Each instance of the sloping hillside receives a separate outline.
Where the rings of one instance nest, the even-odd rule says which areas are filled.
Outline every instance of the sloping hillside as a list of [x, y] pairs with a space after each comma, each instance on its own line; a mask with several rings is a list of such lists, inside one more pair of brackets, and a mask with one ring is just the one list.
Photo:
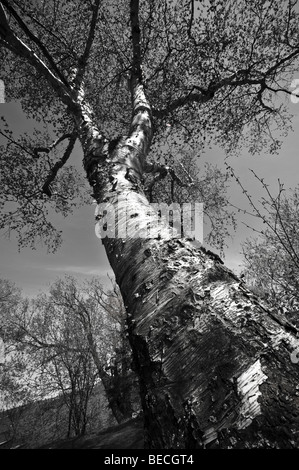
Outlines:
[[[25, 448], [38, 448], [52, 442], [65, 439], [68, 433], [68, 409], [61, 397], [30, 403], [26, 405], [13, 408], [0, 412], [0, 449], [20, 447]], [[97, 433], [117, 424], [113, 416], [109, 407], [106, 395], [100, 383], [95, 389], [89, 403], [88, 414], [89, 418], [86, 430], [87, 434]]]
[[37, 448], [44, 449], [143, 449], [143, 418], [137, 418], [128, 421], [120, 425], [111, 427], [99, 433], [77, 438], [65, 439], [56, 441]]

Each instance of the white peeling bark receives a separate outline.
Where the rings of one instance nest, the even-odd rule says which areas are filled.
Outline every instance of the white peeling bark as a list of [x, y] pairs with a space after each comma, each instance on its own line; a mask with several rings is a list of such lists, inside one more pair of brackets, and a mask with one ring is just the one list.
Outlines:
[[258, 400], [259, 396], [261, 396], [260, 385], [267, 380], [267, 377], [262, 370], [261, 362], [259, 358], [255, 363], [250, 366], [237, 380], [237, 390], [241, 397], [241, 400], [239, 413], [239, 417], [237, 424], [238, 429], [243, 429], [249, 426], [256, 416], [262, 415], [262, 411], [261, 406]]
[[[208, 253], [184, 240], [157, 240], [139, 240], [117, 245], [118, 257], [113, 259], [113, 251], [108, 254], [124, 297], [129, 317], [130, 337], [140, 378], [147, 431], [147, 445], [152, 448], [222, 447], [290, 447], [298, 445], [298, 398], [292, 391], [298, 378], [298, 367], [290, 361], [290, 353], [299, 346], [293, 327], [281, 324], [235, 276]], [[285, 401], [285, 389], [288, 397]]]
[[[131, 89], [133, 114], [129, 135], [121, 141], [114, 151], [109, 153], [109, 144], [96, 125], [91, 109], [85, 99], [83, 84], [79, 91], [62, 82], [10, 29], [0, 4], [0, 22], [2, 38], [8, 48], [28, 61], [50, 84], [74, 117], [84, 153], [84, 167], [98, 203], [107, 203], [116, 208], [120, 197], [125, 200], [131, 215], [130, 226], [135, 228], [135, 236], [102, 240], [124, 299], [128, 318], [128, 333], [140, 382], [140, 390], [145, 422], [145, 443], [148, 448], [164, 449], [217, 448], [293, 448], [299, 446], [299, 365], [291, 361], [292, 354], [299, 349], [298, 333], [293, 327], [269, 310], [212, 254], [184, 239], [172, 239], [169, 226], [159, 226], [142, 189], [141, 179], [153, 134], [151, 110], [142, 85], [140, 37], [138, 17], [139, 0], [130, 0], [130, 11], [132, 30], [133, 56]], [[140, 233], [149, 222], [153, 231], [151, 238], [143, 238]]]
[[[85, 169], [98, 203], [105, 203], [117, 210], [120, 198], [125, 201], [131, 216], [128, 224], [135, 229], [133, 234], [117, 238], [104, 238], [103, 243], [125, 303], [128, 321], [128, 332], [138, 376], [145, 423], [145, 447], [158, 449], [223, 448], [291, 448], [299, 446], [299, 399], [294, 391], [299, 381], [299, 367], [290, 360], [291, 353], [299, 347], [296, 329], [267, 309], [216, 256], [186, 239], [172, 239], [170, 227], [159, 224], [142, 190], [141, 179], [152, 137], [151, 109], [146, 99], [140, 75], [140, 67], [135, 62], [132, 84], [133, 115], [128, 137], [123, 138], [110, 155], [107, 142], [94, 125], [91, 112], [82, 99], [75, 116], [84, 152]], [[134, 26], [134, 57], [139, 58], [138, 26], [132, 7], [132, 22]], [[151, 224], [152, 238], [143, 238], [146, 225]], [[121, 217], [116, 223], [116, 230], [122, 230], [124, 221]], [[138, 0], [131, 0], [131, 5], [138, 9]]]
[[[218, 257], [185, 239], [172, 239], [170, 227], [157, 225], [156, 218], [143, 192], [140, 180], [151, 138], [150, 110], [142, 105], [135, 107], [130, 135], [122, 140], [112, 154], [95, 155], [87, 172], [98, 202], [104, 202], [116, 208], [120, 197], [126, 199], [127, 209], [135, 216], [129, 219], [129, 225], [135, 227], [134, 236], [103, 239], [107, 255], [121, 290], [128, 316], [128, 332], [140, 385], [140, 390], [145, 422], [145, 443], [148, 448], [244, 448], [267, 447], [292, 448], [298, 446], [299, 400], [294, 391], [299, 381], [299, 367], [290, 360], [291, 353], [299, 347], [296, 330], [271, 312], [250, 292], [240, 280], [219, 261]], [[90, 124], [83, 120], [82, 143], [87, 142], [86, 150], [89, 161], [93, 142], [84, 131]], [[151, 239], [141, 236], [149, 222], [153, 231]], [[116, 225], [119, 230], [123, 222], [120, 218]]]

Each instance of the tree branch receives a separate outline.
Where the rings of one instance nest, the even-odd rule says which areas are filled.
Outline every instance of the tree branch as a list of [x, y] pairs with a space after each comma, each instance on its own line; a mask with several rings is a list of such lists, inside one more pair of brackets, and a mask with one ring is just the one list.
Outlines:
[[188, 35], [191, 39], [192, 35], [191, 33], [192, 31], [192, 26], [194, 18], [194, 0], [190, 0], [191, 6], [191, 14], [189, 23], [188, 28]]
[[3, 8], [2, 3], [0, 3], [0, 36], [4, 37], [7, 32], [8, 32], [10, 28], [9, 28], [7, 16], [4, 9]]
[[287, 56], [283, 58], [273, 66], [264, 74], [265, 78], [272, 74], [275, 71], [281, 66], [283, 65], [290, 60], [297, 56], [299, 56], [299, 48], [297, 47], [292, 53]]
[[[163, 109], [153, 109], [153, 115], [159, 118], [163, 118], [168, 114], [174, 111], [178, 108], [187, 104], [195, 102], [198, 103], [204, 103], [212, 99], [217, 91], [226, 86], [237, 87], [237, 86], [254, 85], [259, 85], [263, 88], [258, 93], [258, 98], [262, 106], [272, 112], [273, 110], [264, 104], [262, 100], [262, 92], [269, 87], [266, 83], [266, 79], [270, 77], [278, 68], [282, 66], [295, 57], [299, 55], [299, 48], [296, 48], [293, 52], [280, 60], [273, 66], [268, 69], [267, 71], [262, 73], [260, 78], [250, 78], [250, 69], [240, 70], [230, 76], [209, 85], [206, 89], [195, 85], [192, 88], [187, 94], [174, 100], [167, 106]], [[278, 91], [285, 91], [287, 90], [281, 89]], [[194, 90], [198, 90], [199, 92], [194, 92]]]
[[[54, 181], [56, 176], [58, 172], [65, 164], [69, 158], [73, 150], [77, 137], [77, 133], [74, 131], [71, 135], [69, 143], [66, 149], [62, 158], [57, 162], [55, 164], [51, 170], [42, 188], [43, 193], [47, 195], [49, 197], [51, 197], [52, 193], [50, 187], [51, 183]], [[60, 140], [61, 141], [64, 139], [60, 138], [55, 144]], [[66, 138], [65, 135], [63, 138]]]
[[101, 0], [96, 0], [92, 8], [93, 10], [90, 26], [89, 32], [86, 43], [84, 51], [82, 55], [79, 60], [79, 64], [78, 71], [75, 78], [74, 83], [75, 86], [79, 86], [81, 84], [92, 46], [94, 40], [97, 21], [100, 3], [101, 3]]
[[29, 18], [36, 24], [45, 31], [46, 31], [48, 35], [52, 36], [56, 40], [63, 45], [64, 48], [68, 49], [70, 53], [74, 58], [78, 59], [78, 57], [73, 50], [70, 49], [65, 39], [62, 35], [62, 32], [58, 33], [60, 34], [59, 36], [55, 34], [52, 30], [48, 28], [37, 19], [28, 11], [24, 8], [23, 4], [16, 0], [14, 0], [14, 3], [16, 3], [19, 9]]
[[16, 141], [4, 132], [3, 133], [0, 129], [0, 135], [1, 135], [6, 138], [9, 142], [10, 143], [6, 145], [8, 146], [11, 144], [15, 145], [25, 152], [31, 157], [35, 158], [35, 150], [34, 153], [32, 153], [25, 147], [18, 142]]
[[4, 46], [18, 56], [28, 61], [51, 85], [54, 90], [66, 105], [73, 109], [75, 104], [73, 98], [69, 89], [62, 80], [53, 73], [47, 66], [22, 40], [18, 38], [8, 25], [7, 19], [2, 5], [0, 2], [0, 35]]
[[133, 57], [133, 61], [132, 66], [133, 70], [133, 74], [141, 83], [142, 81], [141, 56], [141, 48], [140, 44], [141, 38], [140, 32], [139, 17], [139, 0], [130, 0], [130, 9], [131, 31], [132, 39]]
[[[236, 181], [241, 188], [244, 194], [248, 200], [251, 207], [252, 207], [256, 214], [255, 216], [261, 219], [269, 228], [275, 235], [281, 244], [281, 245], [288, 254], [297, 267], [299, 259], [298, 255], [294, 249], [293, 245], [287, 235], [287, 240], [288, 244], [286, 244], [278, 232], [265, 215], [263, 215], [257, 206], [253, 201], [253, 199], [246, 189], [244, 187], [240, 180], [236, 175], [233, 169], [230, 165], [226, 164], [226, 166], [229, 170]], [[273, 197], [263, 179], [259, 178], [253, 170], [250, 170], [258, 181], [260, 182], [267, 193], [270, 200], [270, 204], [272, 204], [280, 221], [282, 229], [284, 230], [284, 225], [281, 219], [280, 214], [275, 201]], [[265, 234], [264, 230], [258, 230], [248, 225], [244, 222], [242, 222], [246, 227], [260, 234]], [[265, 206], [265, 204], [262, 205]]]
[[263, 93], [267, 87], [265, 83], [266, 82], [263, 82], [257, 94], [257, 99], [263, 108], [267, 111], [271, 113], [275, 112], [274, 111], [274, 109], [265, 104], [263, 100]]
[[2, 0], [1, 2], [13, 16], [19, 25], [22, 30], [28, 38], [32, 40], [40, 49], [49, 63], [52, 69], [63, 83], [68, 87], [70, 87], [66, 79], [58, 68], [49, 52], [42, 42], [30, 31], [28, 27], [20, 17], [13, 7], [6, 0]]
[[293, 244], [289, 237], [287, 230], [285, 228], [285, 224], [281, 217], [280, 208], [276, 201], [278, 200], [280, 202], [281, 193], [283, 190], [283, 186], [278, 178], [279, 186], [279, 193], [276, 199], [274, 199], [268, 188], [268, 185], [265, 184], [262, 179], [258, 177], [256, 173], [251, 169], [250, 170], [258, 181], [261, 183], [268, 195], [272, 205], [275, 209], [276, 213], [276, 217], [278, 218], [280, 227], [281, 227], [286, 238], [289, 248], [288, 250], [286, 246], [279, 234], [277, 229], [270, 224], [263, 218], [265, 222], [275, 234], [278, 239], [282, 245], [289, 254], [294, 262], [296, 266], [299, 266], [299, 258], [298, 254], [294, 248]]
[[136, 164], [136, 169], [145, 163], [146, 156], [149, 150], [153, 134], [152, 123], [152, 115], [151, 108], [144, 91], [141, 63], [140, 31], [139, 18], [139, 0], [130, 0], [130, 12], [132, 43], [132, 51], [133, 53], [131, 78], [130, 83], [132, 99], [132, 106], [133, 110], [129, 136], [123, 145], [129, 148], [133, 159], [131, 163], [134, 165], [133, 160]]
[[37, 147], [33, 150], [36, 157], [38, 158], [40, 152], [44, 152], [48, 154], [54, 148], [60, 143], [64, 140], [67, 139], [71, 138], [73, 134], [68, 133], [63, 135], [55, 141], [54, 140], [53, 144], [48, 147]]
[[99, 8], [101, 0], [96, 0], [94, 5], [93, 7], [93, 11], [88, 37], [86, 43], [84, 52], [81, 58], [80, 59], [80, 63], [82, 66], [86, 66], [88, 58], [90, 53], [94, 38]]
[[288, 90], [284, 88], [277, 88], [275, 89], [268, 85], [264, 88], [275, 93], [282, 92], [287, 94], [292, 95], [296, 97], [299, 97], [299, 94], [294, 93], [294, 89], [293, 91]]

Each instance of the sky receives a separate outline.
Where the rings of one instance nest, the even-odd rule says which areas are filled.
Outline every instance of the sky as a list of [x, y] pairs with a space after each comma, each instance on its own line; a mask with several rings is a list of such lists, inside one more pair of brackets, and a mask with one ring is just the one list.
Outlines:
[[[14, 236], [9, 239], [0, 231], [0, 277], [12, 281], [23, 290], [23, 294], [31, 297], [41, 292], [45, 292], [56, 279], [67, 274], [83, 279], [95, 276], [100, 276], [103, 282], [108, 282], [107, 273], [112, 273], [100, 240], [96, 237], [94, 227], [94, 219], [95, 205], [89, 204], [74, 211], [72, 215], [60, 222], [63, 233], [63, 245], [55, 254], [48, 253], [45, 247], [40, 246], [35, 250], [23, 247], [19, 253], [16, 240]], [[237, 157], [228, 157], [227, 161], [233, 168], [243, 183], [256, 200], [262, 195], [261, 188], [250, 172], [249, 168], [253, 169], [268, 184], [273, 193], [277, 193], [278, 187], [277, 179], [280, 178], [286, 188], [294, 188], [298, 183], [299, 168], [298, 155], [299, 115], [299, 103], [295, 104], [290, 101], [290, 110], [295, 116], [292, 122], [293, 130], [284, 141], [279, 155], [264, 154], [253, 156], [244, 151]], [[242, 263], [241, 244], [249, 235], [253, 237], [254, 233], [250, 231], [242, 224], [242, 220], [254, 225], [255, 221], [246, 216], [239, 214], [238, 219], [238, 227], [232, 238], [227, 240], [228, 247], [225, 251], [225, 264], [235, 272], [239, 272]], [[0, 118], [3, 114], [12, 124], [15, 130], [21, 132], [32, 129], [33, 122], [25, 118], [18, 103], [0, 103]], [[224, 169], [224, 152], [220, 149], [214, 147], [203, 154], [199, 160], [199, 165], [203, 165], [205, 161], [215, 164]], [[241, 208], [248, 208], [248, 202], [243, 195], [236, 182], [232, 180], [228, 189], [228, 194], [231, 202]], [[81, 151], [77, 149], [74, 156], [75, 161], [81, 166]]]

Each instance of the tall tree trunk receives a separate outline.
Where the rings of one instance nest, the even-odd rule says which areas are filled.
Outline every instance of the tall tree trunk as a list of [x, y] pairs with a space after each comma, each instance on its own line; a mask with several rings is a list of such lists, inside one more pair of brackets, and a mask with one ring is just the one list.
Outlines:
[[[138, 17], [139, 0], [130, 0], [133, 52], [131, 74], [131, 86], [133, 115], [128, 138], [124, 138], [110, 155], [108, 142], [95, 125], [91, 110], [85, 100], [81, 78], [70, 88], [55, 65], [50, 68], [25, 44], [12, 32], [1, 3], [0, 14], [3, 41], [11, 51], [24, 59], [48, 81], [75, 119], [84, 153], [84, 167], [98, 203], [105, 203], [108, 211], [112, 208], [116, 214], [121, 204], [126, 207], [127, 214], [121, 213], [116, 221], [119, 237], [105, 238], [103, 242], [125, 302], [128, 319], [129, 337], [140, 382], [141, 397], [145, 418], [146, 446], [150, 448], [198, 448], [202, 447], [227, 448], [279, 447], [286, 448], [298, 446], [299, 394], [298, 386], [299, 370], [297, 363], [292, 362], [290, 355], [299, 349], [298, 333], [293, 327], [262, 305], [232, 272], [225, 268], [217, 257], [186, 239], [172, 239], [171, 228], [159, 223], [142, 190], [141, 181], [152, 136], [151, 110], [144, 93], [142, 82], [140, 32]], [[144, 236], [150, 224], [151, 238]], [[98, 217], [103, 216], [105, 208], [100, 207]], [[125, 235], [124, 228], [127, 221], [129, 232]]]
[[[289, 448], [298, 446], [299, 418], [298, 366], [291, 361], [290, 354], [299, 347], [296, 329], [270, 312], [216, 256], [186, 239], [172, 239], [170, 228], [157, 223], [156, 217], [142, 191], [138, 169], [135, 163], [136, 147], [127, 139], [90, 174], [98, 201], [104, 201], [117, 211], [120, 197], [125, 197], [127, 210], [131, 215], [127, 221], [130, 235], [122, 238], [105, 238], [103, 242], [123, 297], [128, 315], [129, 337], [140, 382], [141, 398], [145, 417], [146, 447], [151, 448], [239, 448], [270, 447]], [[150, 222], [152, 233], [152, 239], [144, 238], [144, 231]], [[117, 229], [123, 230], [123, 213], [116, 222]]]
[[[231, 271], [226, 268], [217, 256], [187, 239], [173, 238], [171, 228], [159, 222], [142, 189], [141, 180], [152, 135], [151, 112], [144, 94], [139, 69], [132, 74], [133, 114], [129, 137], [122, 140], [109, 156], [107, 142], [94, 125], [86, 106], [82, 112], [77, 114], [77, 121], [84, 153], [84, 162], [87, 175], [98, 203], [103, 203], [97, 217], [101, 223], [108, 222], [113, 210], [118, 215], [115, 219], [117, 237], [103, 239], [108, 258], [114, 272], [124, 300], [128, 318], [128, 331], [140, 384], [140, 391], [145, 420], [145, 443], [147, 448], [241, 448], [268, 447], [291, 448], [299, 445], [299, 394], [298, 387], [299, 367], [291, 361], [291, 353], [299, 348], [296, 329], [259, 302], [259, 301]], [[121, 204], [126, 207], [126, 212], [117, 213]], [[151, 238], [145, 236], [149, 225], [151, 230]], [[104, 216], [105, 206], [109, 213], [108, 218]]]
[[182, 240], [162, 241], [157, 240], [147, 241], [136, 240], [122, 257], [128, 261], [111, 262], [116, 272], [130, 318], [130, 337], [141, 386], [141, 395], [145, 417], [146, 443], [149, 448], [246, 447], [278, 447], [285, 448], [298, 446], [299, 418], [298, 365], [291, 362], [290, 354], [299, 347], [298, 341], [291, 325], [284, 324], [262, 305], [242, 283], [216, 259], [202, 250], [193, 247], [191, 243]]

